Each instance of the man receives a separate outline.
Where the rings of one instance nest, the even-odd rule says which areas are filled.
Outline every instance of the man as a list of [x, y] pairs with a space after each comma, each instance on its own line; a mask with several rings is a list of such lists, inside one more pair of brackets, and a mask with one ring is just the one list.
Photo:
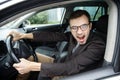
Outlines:
[[[92, 27], [92, 23], [90, 23], [90, 17], [89, 13], [83, 10], [78, 10], [74, 12], [70, 15], [69, 21], [71, 33], [73, 35], [68, 36], [68, 34], [61, 33], [45, 32], [40, 32], [28, 33], [24, 34], [24, 33], [11, 32], [10, 35], [11, 33], [14, 37], [13, 40], [15, 41], [21, 39], [32, 39], [32, 41], [37, 41], [41, 42], [48, 41], [69, 41], [68, 54], [64, 62], [60, 63], [42, 63], [42, 61], [37, 63], [38, 62], [32, 62], [22, 58], [22, 59], [19, 60], [22, 62], [18, 63], [16, 63], [12, 66], [15, 67], [17, 69], [20, 74], [24, 74], [29, 72], [32, 71], [40, 71], [39, 76], [46, 77], [61, 76], [65, 76], [75, 74], [83, 71], [89, 69], [91, 69], [99, 65], [100, 61], [103, 59], [105, 48], [105, 44], [99, 36], [94, 32], [93, 33], [91, 29]], [[47, 37], [44, 37], [45, 36]]]

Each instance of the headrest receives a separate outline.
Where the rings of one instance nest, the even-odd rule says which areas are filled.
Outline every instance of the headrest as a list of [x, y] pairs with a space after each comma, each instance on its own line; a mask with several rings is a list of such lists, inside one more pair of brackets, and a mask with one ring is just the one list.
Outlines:
[[101, 16], [98, 20], [96, 24], [96, 31], [102, 32], [103, 33], [107, 33], [108, 23], [108, 15], [105, 15]]

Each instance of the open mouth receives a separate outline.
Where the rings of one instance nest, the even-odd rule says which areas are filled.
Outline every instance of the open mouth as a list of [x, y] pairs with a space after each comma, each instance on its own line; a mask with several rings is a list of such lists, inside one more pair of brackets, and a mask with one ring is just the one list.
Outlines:
[[81, 37], [77, 36], [77, 37], [81, 43], [83, 43], [85, 39], [85, 35], [84, 35]]

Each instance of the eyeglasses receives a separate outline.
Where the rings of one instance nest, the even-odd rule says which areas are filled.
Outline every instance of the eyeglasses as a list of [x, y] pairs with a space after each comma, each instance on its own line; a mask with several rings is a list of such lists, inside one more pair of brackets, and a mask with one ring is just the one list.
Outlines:
[[69, 28], [73, 31], [77, 31], [79, 27], [82, 31], [85, 31], [89, 26], [89, 24], [83, 24], [79, 26], [72, 26]]

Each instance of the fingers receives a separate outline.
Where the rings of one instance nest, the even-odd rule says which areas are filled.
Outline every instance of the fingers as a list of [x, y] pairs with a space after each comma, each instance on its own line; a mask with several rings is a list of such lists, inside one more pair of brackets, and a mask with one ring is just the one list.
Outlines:
[[22, 63], [25, 59], [23, 58], [21, 58], [19, 63], [15, 63], [14, 62], [13, 67], [18, 68], [19, 68]]
[[21, 63], [22, 62], [24, 62], [29, 61], [23, 58], [20, 58]]
[[13, 63], [13, 67], [18, 68], [19, 68], [19, 64], [17, 63], [15, 63], [14, 65]]
[[25, 74], [23, 70], [19, 68], [17, 69], [18, 73], [23, 74]]
[[20, 74], [24, 74], [30, 72], [29, 67], [29, 63], [31, 62], [23, 58], [21, 58], [20, 61], [20, 63], [17, 63], [13, 64], [13, 66]]
[[8, 36], [11, 35], [13, 36], [13, 41], [16, 41], [21, 39], [23, 34], [24, 33], [20, 33], [15, 31], [11, 31], [8, 35]]
[[15, 63], [14, 65], [13, 63], [13, 67], [19, 72], [17, 73], [24, 74], [22, 70], [22, 68], [21, 68], [19, 63]]
[[19, 72], [17, 73], [24, 74], [25, 73], [22, 67], [21, 68], [19, 64], [14, 64], [13, 67]]
[[13, 35], [17, 32], [14, 31], [11, 31], [8, 35], [9, 36], [10, 35], [15, 36]]

